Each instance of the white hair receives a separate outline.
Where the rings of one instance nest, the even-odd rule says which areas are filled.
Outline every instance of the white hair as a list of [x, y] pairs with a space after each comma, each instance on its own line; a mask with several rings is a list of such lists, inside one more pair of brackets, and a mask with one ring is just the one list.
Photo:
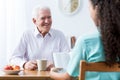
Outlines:
[[35, 7], [34, 8], [32, 12], [32, 18], [37, 18], [38, 14], [40, 10], [47, 10], [51, 12], [49, 7], [48, 6], [38, 5]]

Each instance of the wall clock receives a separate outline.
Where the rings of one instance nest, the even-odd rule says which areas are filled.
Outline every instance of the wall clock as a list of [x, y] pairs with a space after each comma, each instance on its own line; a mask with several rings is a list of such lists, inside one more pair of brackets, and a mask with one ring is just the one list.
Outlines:
[[59, 7], [62, 13], [69, 15], [75, 14], [78, 10], [80, 7], [80, 0], [59, 0]]

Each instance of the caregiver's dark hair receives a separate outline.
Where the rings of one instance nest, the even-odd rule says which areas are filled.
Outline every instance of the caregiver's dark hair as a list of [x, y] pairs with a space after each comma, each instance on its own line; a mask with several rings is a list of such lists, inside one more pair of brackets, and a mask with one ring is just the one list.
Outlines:
[[117, 61], [120, 63], [120, 0], [90, 0], [94, 8], [97, 6], [97, 15], [100, 21], [100, 26], [99, 24], [101, 36], [102, 40], [105, 53], [105, 55], [106, 63], [111, 66], [113, 64]]

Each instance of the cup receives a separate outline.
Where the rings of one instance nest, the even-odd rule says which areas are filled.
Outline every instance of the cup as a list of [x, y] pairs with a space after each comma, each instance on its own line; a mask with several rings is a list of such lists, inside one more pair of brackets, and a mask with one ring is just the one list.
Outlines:
[[47, 66], [47, 60], [36, 60], [37, 62], [38, 71], [42, 71], [46, 70]]
[[56, 68], [62, 68], [66, 69], [69, 62], [70, 56], [67, 52], [54, 52], [53, 54], [53, 58], [54, 64]]

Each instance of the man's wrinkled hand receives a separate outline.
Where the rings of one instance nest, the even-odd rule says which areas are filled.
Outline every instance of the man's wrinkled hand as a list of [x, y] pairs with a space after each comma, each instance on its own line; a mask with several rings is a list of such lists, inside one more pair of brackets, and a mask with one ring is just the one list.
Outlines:
[[29, 61], [24, 64], [24, 69], [29, 70], [33, 70], [37, 69], [37, 62], [34, 60], [30, 61]]

